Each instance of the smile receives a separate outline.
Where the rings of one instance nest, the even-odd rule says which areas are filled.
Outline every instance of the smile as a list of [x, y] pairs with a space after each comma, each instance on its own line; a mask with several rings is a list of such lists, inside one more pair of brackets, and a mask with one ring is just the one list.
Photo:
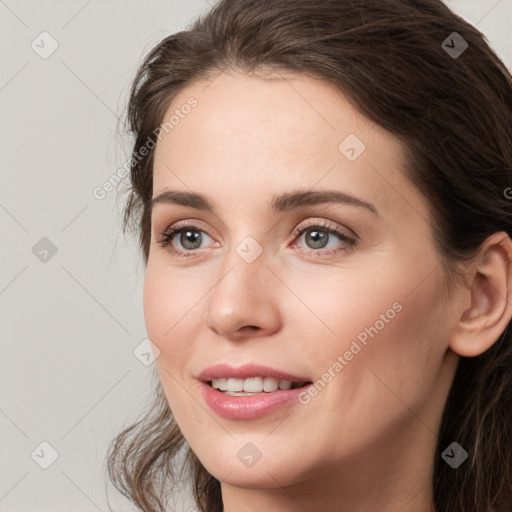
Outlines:
[[268, 415], [283, 407], [294, 403], [299, 404], [298, 395], [313, 383], [308, 378], [295, 375], [267, 366], [250, 363], [236, 368], [226, 364], [219, 364], [203, 370], [196, 378], [200, 383], [200, 389], [207, 406], [216, 414], [228, 419], [254, 419]]
[[298, 388], [303, 386], [306, 382], [297, 382], [286, 380], [280, 380], [273, 377], [266, 377], [256, 376], [244, 379], [231, 377], [227, 378], [214, 378], [208, 383], [214, 388], [228, 395], [235, 396], [239, 396], [250, 395], [256, 393], [265, 393], [274, 392], [278, 390], [285, 390]]

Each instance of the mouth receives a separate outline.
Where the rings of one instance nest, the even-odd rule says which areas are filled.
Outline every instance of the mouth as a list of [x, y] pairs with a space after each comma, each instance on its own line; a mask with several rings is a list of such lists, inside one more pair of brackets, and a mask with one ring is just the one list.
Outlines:
[[212, 388], [228, 396], [248, 396], [271, 393], [301, 388], [311, 384], [311, 381], [301, 381], [281, 379], [269, 376], [255, 376], [246, 378], [226, 377], [215, 377], [206, 382]]
[[[230, 420], [248, 420], [260, 418], [271, 414], [285, 407], [295, 407], [301, 403], [299, 397], [307, 387], [312, 386], [312, 381], [307, 378], [285, 372], [281, 370], [261, 365], [249, 364], [239, 367], [232, 367], [223, 363], [206, 369], [196, 377], [201, 384], [200, 388], [203, 399], [213, 412], [220, 416]], [[300, 414], [300, 409], [294, 409]]]

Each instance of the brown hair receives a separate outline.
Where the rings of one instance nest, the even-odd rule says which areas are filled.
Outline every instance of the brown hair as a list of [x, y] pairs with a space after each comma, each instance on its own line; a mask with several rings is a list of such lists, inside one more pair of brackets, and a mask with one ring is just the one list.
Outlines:
[[[440, 0], [223, 0], [189, 29], [164, 38], [145, 58], [136, 75], [128, 105], [129, 130], [136, 136], [131, 165], [131, 189], [125, 212], [123, 228], [137, 233], [146, 264], [150, 245], [153, 150], [142, 158], [139, 150], [150, 141], [156, 142], [155, 132], [175, 95], [190, 83], [229, 68], [250, 72], [265, 68], [295, 71], [332, 82], [362, 113], [403, 141], [407, 152], [409, 179], [430, 200], [432, 231], [449, 276], [453, 277], [454, 264], [473, 256], [487, 237], [502, 230], [512, 237], [511, 203], [504, 191], [512, 185], [512, 77], [498, 56], [491, 50], [482, 33], [449, 10]], [[433, 477], [436, 512], [506, 512], [512, 502], [512, 329], [510, 323], [494, 345], [480, 356], [469, 358], [461, 357], [444, 411], [438, 440]], [[220, 484], [204, 467], [186, 444], [160, 387], [157, 383], [154, 405], [134, 424], [119, 434], [111, 443], [107, 460], [108, 476], [117, 489], [145, 512], [164, 511], [170, 487], [176, 480], [180, 449], [186, 450], [185, 463], [181, 466], [192, 482], [197, 507], [203, 512], [222, 511]], [[454, 470], [440, 457], [443, 450], [455, 440], [470, 454], [468, 460]], [[460, 55], [449, 52], [456, 31], [469, 45]]]

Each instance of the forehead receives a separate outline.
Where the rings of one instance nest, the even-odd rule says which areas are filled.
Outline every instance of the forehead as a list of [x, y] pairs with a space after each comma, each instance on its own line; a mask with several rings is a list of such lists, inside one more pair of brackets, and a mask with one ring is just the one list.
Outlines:
[[[163, 132], [155, 150], [153, 191], [155, 195], [167, 188], [199, 190], [222, 203], [226, 201], [244, 208], [253, 205], [267, 206], [269, 199], [277, 192], [300, 188], [346, 190], [375, 204], [380, 211], [392, 209], [401, 215], [411, 209], [411, 204], [427, 213], [424, 199], [405, 176], [403, 146], [397, 138], [358, 112], [349, 99], [328, 82], [290, 73], [282, 73], [265, 78], [233, 72], [224, 72], [207, 81], [193, 83], [182, 90], [173, 100], [164, 116], [163, 123], [174, 116], [172, 129]], [[191, 97], [196, 105], [191, 109], [183, 107], [191, 102]]]

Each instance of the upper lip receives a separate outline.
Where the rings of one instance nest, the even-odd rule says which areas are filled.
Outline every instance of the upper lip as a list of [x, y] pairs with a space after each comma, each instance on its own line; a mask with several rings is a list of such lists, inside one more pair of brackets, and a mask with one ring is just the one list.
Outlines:
[[218, 364], [207, 368], [200, 373], [197, 377], [197, 379], [203, 382], [208, 382], [215, 378], [235, 378], [244, 379], [257, 376], [264, 377], [272, 377], [279, 380], [285, 380], [293, 382], [309, 382], [308, 378], [297, 376], [268, 366], [251, 363], [236, 367], [229, 366], [228, 364]]

